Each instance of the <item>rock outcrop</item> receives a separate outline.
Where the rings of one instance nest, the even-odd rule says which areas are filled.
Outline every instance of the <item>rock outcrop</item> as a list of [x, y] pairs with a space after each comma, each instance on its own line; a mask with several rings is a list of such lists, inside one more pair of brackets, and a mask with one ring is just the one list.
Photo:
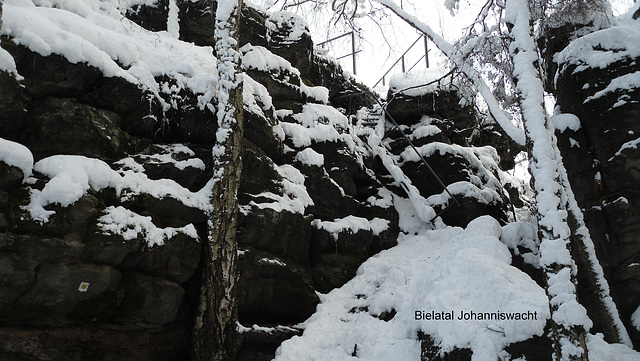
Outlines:
[[[216, 129], [215, 108], [209, 88], [189, 83], [191, 68], [157, 73], [136, 83], [126, 59], [113, 60], [121, 69], [108, 74], [101, 63], [71, 59], [64, 52], [41, 55], [27, 40], [3, 35], [2, 46], [13, 58], [20, 77], [0, 71], [0, 130], [10, 151], [33, 157], [27, 164], [0, 157], [0, 287], [0, 358], [15, 360], [79, 359], [88, 360], [183, 360], [189, 358], [188, 340], [200, 284], [197, 271], [201, 263], [202, 240], [207, 238], [208, 184], [214, 173], [211, 152]], [[367, 96], [347, 96], [366, 89], [329, 60], [317, 55], [301, 19], [289, 14], [267, 14], [248, 7], [244, 9], [242, 48], [245, 72], [245, 136], [242, 153], [244, 166], [238, 196], [241, 205], [238, 232], [240, 275], [238, 301], [243, 344], [237, 356], [241, 360], [270, 360], [280, 341], [302, 332], [294, 326], [310, 317], [319, 301], [317, 292], [325, 293], [353, 278], [360, 264], [375, 253], [395, 245], [400, 229], [393, 199], [407, 196], [367, 146], [361, 129], [368, 126], [360, 107], [374, 104]], [[388, 132], [385, 142], [391, 153], [401, 157], [401, 168], [449, 225], [464, 225], [483, 213], [507, 222], [509, 198], [503, 187], [518, 187], [499, 169], [500, 158], [495, 149], [468, 139], [475, 130], [482, 131], [470, 110], [450, 106], [443, 112], [427, 112], [418, 106], [412, 115], [397, 114], [404, 126]], [[131, 9], [125, 15], [143, 28], [127, 23], [133, 30], [157, 35], [158, 46], [191, 46], [211, 62], [211, 26], [210, 1], [179, 2], [180, 40], [166, 38], [167, 0]], [[445, 209], [450, 200], [405, 141], [400, 132], [407, 134], [463, 206]], [[432, 93], [436, 104], [451, 104], [451, 92]], [[420, 105], [422, 100], [409, 97], [401, 101]], [[5, 7], [6, 16], [17, 9]], [[63, 7], [52, 12], [74, 11]]]
[[[638, 164], [640, 155], [637, 148], [640, 131], [640, 92], [637, 85], [624, 81], [640, 71], [640, 59], [633, 50], [617, 45], [611, 48], [599, 38], [616, 39], [621, 44], [637, 35], [636, 27], [619, 26], [599, 31], [577, 39], [556, 56], [558, 70], [555, 81], [558, 105], [561, 112], [575, 115], [562, 114], [555, 117], [558, 141], [571, 183], [580, 207], [584, 210], [586, 222], [595, 244], [597, 254], [607, 276], [613, 297], [636, 347], [640, 344], [640, 330], [631, 324], [631, 317], [640, 305], [640, 243], [638, 239], [640, 213], [637, 205], [640, 201]], [[580, 297], [590, 307], [593, 292], [581, 282]], [[597, 56], [602, 56], [598, 63], [590, 62]], [[634, 39], [627, 44], [635, 44]]]

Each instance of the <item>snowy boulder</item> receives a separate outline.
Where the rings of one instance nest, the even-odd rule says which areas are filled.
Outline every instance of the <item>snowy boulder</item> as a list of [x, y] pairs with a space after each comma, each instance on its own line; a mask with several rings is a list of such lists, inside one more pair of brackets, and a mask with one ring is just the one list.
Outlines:
[[313, 44], [309, 30], [305, 20], [296, 14], [287, 11], [270, 14], [267, 18], [265, 23], [267, 30], [266, 36], [270, 47], [274, 53], [290, 61], [294, 67], [306, 73], [310, 67], [311, 55], [313, 52]]
[[492, 217], [485, 215], [486, 216], [481, 216], [475, 219], [467, 224], [466, 231], [479, 237], [485, 236], [488, 237], [501, 238], [502, 228], [499, 222]]
[[390, 99], [387, 109], [390, 114], [395, 118], [398, 123], [407, 124], [413, 124], [425, 115], [444, 119], [449, 118], [453, 119], [462, 127], [473, 124], [473, 109], [471, 105], [462, 106], [462, 100], [455, 87], [451, 87], [450, 78], [440, 79], [440, 75], [429, 69], [425, 71], [417, 73], [406, 73], [393, 77], [390, 82], [390, 89], [387, 98]]
[[[403, 161], [402, 168], [432, 207], [442, 210], [451, 205], [442, 215], [443, 219], [447, 224], [463, 226], [472, 220], [484, 214], [488, 214], [502, 222], [507, 222], [507, 210], [506, 206], [508, 199], [503, 190], [503, 183], [517, 183], [512, 177], [502, 171], [498, 166], [499, 158], [494, 148], [490, 147], [465, 147], [455, 144], [433, 142], [416, 148], [420, 155], [425, 158], [433, 170], [447, 188], [445, 190], [435, 177], [422, 163], [418, 154], [410, 147], [406, 147], [401, 154]], [[458, 207], [451, 198], [452, 194], [462, 206]]]

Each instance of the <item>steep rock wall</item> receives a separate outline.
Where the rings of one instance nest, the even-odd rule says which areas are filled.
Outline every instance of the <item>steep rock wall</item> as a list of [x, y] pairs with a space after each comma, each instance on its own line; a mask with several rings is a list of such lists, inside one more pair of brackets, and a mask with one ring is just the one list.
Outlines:
[[[631, 323], [631, 317], [640, 304], [640, 245], [638, 219], [640, 212], [637, 205], [640, 201], [638, 163], [639, 155], [637, 145], [640, 132], [640, 93], [637, 83], [629, 80], [640, 72], [639, 58], [635, 47], [637, 28], [632, 22], [596, 32], [575, 40], [556, 56], [558, 71], [555, 81], [557, 101], [561, 112], [575, 114], [579, 120], [564, 115], [556, 116], [556, 134], [572, 187], [579, 204], [584, 211], [586, 220], [618, 308], [636, 346], [640, 345], [640, 331]], [[593, 292], [582, 284], [580, 295], [587, 305], [592, 305]], [[615, 40], [612, 45], [599, 41], [604, 37]]]
[[[3, 156], [0, 166], [0, 281], [4, 291], [0, 302], [0, 358], [19, 360], [75, 359], [110, 360], [189, 360], [188, 340], [198, 293], [201, 244], [207, 233], [207, 185], [213, 174], [211, 149], [216, 129], [215, 109], [209, 89], [184, 86], [190, 68], [175, 73], [164, 68], [146, 83], [136, 83], [126, 74], [107, 76], [100, 64], [69, 59], [69, 54], [39, 54], [23, 39], [11, 34], [2, 37], [2, 46], [13, 58], [21, 78], [0, 72], [0, 127], [5, 154], [28, 154], [34, 158], [30, 166]], [[358, 109], [373, 102], [366, 97], [343, 97], [364, 89], [332, 62], [315, 54], [309, 35], [299, 18], [244, 9], [245, 43], [242, 48], [246, 70], [244, 166], [238, 197], [241, 203], [238, 236], [241, 277], [238, 298], [243, 344], [238, 357], [242, 360], [269, 360], [281, 341], [302, 331], [291, 326], [309, 318], [318, 302], [317, 292], [327, 292], [353, 277], [359, 265], [370, 256], [395, 244], [400, 228], [393, 198], [406, 196], [360, 137], [365, 122]], [[446, 222], [463, 225], [476, 216], [488, 213], [505, 222], [507, 198], [501, 190], [497, 153], [488, 147], [480, 152], [453, 143], [460, 139], [441, 134], [458, 134], [471, 126], [451, 118], [436, 116], [402, 121], [407, 127], [400, 130], [417, 140], [422, 151], [448, 183], [462, 183], [461, 200], [467, 207], [442, 213]], [[211, 46], [209, 1], [180, 2], [180, 40], [166, 38], [167, 1], [129, 10], [126, 15], [150, 31], [156, 45], [191, 49], [186, 42]], [[417, 163], [395, 130], [388, 133], [387, 146], [397, 155], [405, 154], [402, 167], [435, 206], [443, 207], [441, 190]], [[209, 50], [193, 46], [195, 61], [215, 61]], [[113, 61], [126, 72], [133, 67], [124, 58]], [[62, 4], [51, 13], [72, 12]], [[17, 7], [5, 9], [5, 14], [16, 14]], [[131, 24], [134, 34], [145, 32]]]

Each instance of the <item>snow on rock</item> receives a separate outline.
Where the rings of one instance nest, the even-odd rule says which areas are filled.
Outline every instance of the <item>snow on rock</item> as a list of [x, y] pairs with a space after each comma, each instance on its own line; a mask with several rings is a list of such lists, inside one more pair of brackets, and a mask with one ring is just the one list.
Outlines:
[[265, 21], [265, 25], [267, 29], [267, 39], [269, 42], [273, 41], [272, 37], [276, 34], [280, 35], [284, 32], [286, 36], [283, 38], [279, 36], [276, 41], [281, 44], [291, 44], [299, 41], [306, 34], [311, 37], [307, 24], [301, 17], [293, 13], [286, 11], [278, 11], [280, 12], [271, 13]]
[[263, 114], [263, 111], [273, 109], [272, 99], [268, 91], [264, 86], [245, 74], [243, 74], [244, 78], [243, 85], [243, 106], [251, 112], [258, 115]]
[[242, 55], [242, 67], [246, 70], [254, 69], [263, 72], [273, 74], [277, 80], [290, 85], [294, 84], [299, 87], [300, 91], [307, 96], [321, 103], [328, 103], [329, 92], [327, 88], [320, 86], [310, 87], [305, 85], [300, 79], [300, 72], [297, 68], [293, 67], [289, 61], [279, 56], [274, 54], [262, 46], [254, 46], [247, 44], [240, 48]]
[[638, 307], [633, 313], [630, 320], [632, 325], [636, 330], [640, 331], [640, 307]]
[[573, 72], [579, 72], [591, 68], [599, 68], [603, 69], [615, 62], [627, 58], [636, 58], [640, 57], [640, 44], [637, 40], [640, 36], [640, 26], [632, 22], [632, 23], [625, 24], [598, 31], [579, 38], [570, 43], [566, 48], [554, 56], [554, 60], [560, 64], [573, 64], [578, 66]]
[[4, 71], [14, 75], [19, 81], [23, 78], [18, 74], [16, 65], [12, 55], [0, 46], [0, 71]]
[[449, 193], [446, 190], [439, 194], [432, 195], [427, 198], [427, 202], [432, 206], [446, 206], [450, 199], [449, 192], [453, 195], [459, 195], [468, 198], [474, 199], [481, 204], [497, 204], [503, 200], [495, 190], [487, 188], [481, 188], [470, 182], [464, 181], [457, 181], [446, 186]]
[[299, 70], [293, 67], [289, 61], [279, 56], [274, 54], [267, 49], [261, 46], [253, 46], [250, 44], [245, 44], [240, 50], [242, 53], [242, 65], [244, 69], [255, 69], [267, 72], [276, 72], [283, 75], [282, 76], [281, 80], [287, 82], [291, 80], [291, 76], [295, 75], [300, 76]]
[[521, 255], [525, 262], [537, 268], [540, 268], [539, 250], [539, 241], [537, 233], [537, 227], [534, 223], [524, 222], [512, 222], [502, 227], [502, 235], [501, 240], [508, 248], [512, 250], [515, 255]]
[[286, 267], [286, 264], [282, 261], [280, 259], [274, 258], [262, 258], [258, 260], [258, 264], [267, 264], [274, 265], [282, 267]]
[[365, 218], [354, 216], [347, 216], [347, 217], [330, 221], [315, 220], [311, 222], [313, 226], [319, 229], [323, 229], [329, 232], [337, 242], [339, 234], [340, 233], [347, 230], [355, 234], [361, 230], [370, 230], [376, 236], [388, 229], [390, 222], [389, 220], [383, 219], [376, 217], [371, 220]]
[[194, 193], [183, 187], [174, 181], [169, 179], [151, 180], [136, 167], [118, 172], [110, 168], [108, 164], [100, 160], [76, 155], [55, 155], [38, 161], [34, 166], [34, 170], [50, 178], [42, 190], [31, 189], [30, 203], [25, 208], [34, 220], [45, 223], [54, 212], [44, 208], [51, 204], [58, 204], [64, 207], [71, 205], [83, 196], [90, 189], [99, 190], [109, 187], [115, 189], [118, 196], [127, 199], [139, 194], [146, 194], [159, 199], [166, 197], [172, 197], [180, 201], [187, 206], [196, 208], [206, 211], [210, 209], [210, 199], [211, 184], [208, 184], [199, 191]]
[[615, 153], [613, 157], [608, 160], [608, 161], [612, 161], [615, 157], [622, 155], [624, 150], [629, 149], [636, 149], [638, 148], [638, 144], [640, 144], [640, 138], [636, 138], [636, 139], [626, 142], [621, 146], [619, 150]]
[[[308, 147], [314, 142], [336, 142], [342, 139], [341, 132], [348, 130], [348, 120], [344, 115], [334, 108], [329, 106], [318, 104], [305, 104], [301, 113], [293, 114], [293, 118], [297, 123], [280, 122], [279, 126], [285, 135], [292, 140], [293, 144], [296, 148]], [[276, 114], [280, 117], [290, 115], [287, 112], [279, 112]]]
[[409, 137], [412, 141], [413, 140], [424, 138], [436, 135], [442, 133], [441, 129], [434, 125], [429, 124], [431, 119], [427, 116], [424, 116], [421, 120], [415, 127]]
[[183, 170], [190, 167], [202, 170], [205, 170], [205, 163], [199, 158], [191, 158], [184, 160], [178, 160], [175, 158], [179, 158], [179, 154], [185, 154], [188, 156], [193, 156], [196, 154], [189, 148], [182, 144], [178, 144], [164, 145], [160, 144], [155, 146], [160, 149], [163, 153], [150, 155], [143, 155], [145, 154], [137, 155], [142, 159], [146, 160], [151, 164], [164, 164], [169, 163], [178, 169]]
[[604, 339], [604, 335], [599, 333], [595, 335], [589, 334], [587, 336], [587, 347], [589, 354], [589, 361], [625, 361], [640, 360], [640, 353], [622, 344], [609, 344]]
[[369, 197], [367, 201], [370, 205], [383, 208], [388, 208], [393, 206], [393, 193], [384, 187], [380, 187], [377, 191], [377, 195]]
[[126, 240], [131, 240], [142, 237], [146, 244], [150, 247], [163, 245], [165, 241], [169, 240], [177, 234], [181, 233], [196, 240], [199, 239], [194, 224], [189, 224], [183, 227], [177, 228], [172, 227], [160, 228], [153, 224], [151, 217], [140, 215], [121, 206], [116, 207], [110, 206], [105, 209], [105, 214], [99, 218], [97, 226], [106, 234], [120, 235]]
[[[450, 155], [463, 158], [470, 166], [473, 170], [476, 177], [471, 177], [470, 182], [477, 187], [488, 187], [492, 190], [496, 191], [502, 188], [502, 184], [509, 183], [513, 185], [517, 188], [520, 184], [515, 178], [504, 172], [500, 171], [498, 164], [500, 160], [496, 150], [492, 146], [476, 147], [465, 147], [455, 144], [447, 144], [439, 142], [434, 142], [418, 147], [417, 150], [423, 157], [428, 157], [437, 153], [441, 155]], [[408, 147], [401, 154], [401, 158], [406, 162], [417, 162], [421, 159], [412, 148]]]
[[30, 150], [21, 144], [0, 138], [0, 161], [12, 166], [19, 168], [22, 172], [25, 180], [32, 175], [32, 171], [34, 163], [34, 159]]
[[294, 213], [304, 214], [306, 207], [314, 204], [304, 185], [305, 177], [298, 169], [291, 165], [286, 164], [281, 166], [276, 166], [276, 169], [282, 177], [283, 195], [268, 192], [264, 192], [254, 196], [256, 198], [266, 198], [274, 202], [263, 202], [259, 203], [255, 201], [250, 201], [248, 205], [241, 207], [241, 211], [245, 212], [250, 211], [251, 207], [256, 207], [260, 209], [270, 208], [278, 212], [287, 211]]
[[[558, 74], [571, 66], [575, 66], [574, 74], [591, 68], [604, 69], [619, 61], [631, 61], [640, 57], [640, 44], [637, 40], [640, 36], [640, 23], [632, 19], [620, 18], [621, 22], [615, 26], [588, 34], [573, 41], [562, 51], [554, 56], [554, 60], [561, 65]], [[640, 88], [640, 71], [625, 73], [608, 79], [608, 83], [602, 84], [602, 88], [584, 100], [584, 103], [598, 99], [611, 93], [622, 91], [623, 93], [612, 107], [617, 107], [633, 101], [626, 94], [626, 90]]]
[[640, 88], [640, 71], [635, 71], [637, 72], [622, 75], [618, 77], [612, 79], [608, 85], [603, 89], [588, 97], [584, 101], [584, 103], [600, 98], [610, 93], [614, 92], [618, 90], [626, 90], [631, 89]]
[[31, 190], [31, 202], [26, 208], [30, 213], [33, 219], [43, 222], [48, 221], [49, 216], [56, 212], [44, 209], [47, 205], [56, 203], [63, 207], [67, 207], [79, 199], [91, 188], [98, 190], [108, 187], [117, 187], [120, 176], [103, 161], [82, 156], [66, 155], [56, 155], [38, 161], [34, 166], [34, 170], [51, 178], [41, 191], [35, 189]]
[[318, 153], [311, 148], [306, 148], [298, 153], [294, 158], [294, 160], [299, 162], [305, 165], [314, 166], [324, 166], [324, 157], [322, 154]]
[[[108, 77], [120, 77], [154, 94], [166, 110], [172, 106], [161, 98], [161, 92], [179, 93], [184, 88], [198, 95], [198, 105], [202, 110], [210, 102], [214, 95], [213, 91], [216, 87], [216, 61], [211, 47], [201, 47], [180, 41], [167, 32], [150, 32], [122, 16], [116, 1], [87, 0], [83, 1], [51, 0], [44, 1], [28, 0], [6, 0], [3, 7], [4, 14], [1, 34], [10, 37], [13, 42], [22, 45], [43, 56], [54, 54], [63, 55], [70, 63], [86, 63], [99, 69]], [[174, 79], [177, 85], [170, 89], [161, 85], [156, 79], [164, 76]]]
[[555, 129], [561, 132], [563, 132], [569, 129], [573, 131], [577, 131], [581, 126], [580, 119], [573, 114], [567, 113], [557, 113], [550, 118], [550, 119]]
[[[400, 237], [398, 246], [382, 252], [366, 261], [359, 269], [356, 277], [340, 288], [321, 296], [321, 302], [315, 314], [305, 322], [303, 335], [284, 342], [276, 353], [275, 361], [330, 360], [417, 360], [420, 356], [419, 331], [429, 334], [444, 352], [457, 348], [472, 348], [474, 361], [496, 361], [506, 345], [541, 334], [550, 315], [546, 293], [529, 276], [509, 265], [511, 259], [507, 247], [498, 240], [501, 230], [496, 221], [480, 218], [469, 225], [466, 230], [452, 227], [436, 230], [423, 230], [417, 235]], [[498, 319], [488, 320], [476, 316], [469, 320], [458, 319], [461, 313], [471, 314], [494, 313]], [[424, 315], [445, 314], [452, 313], [452, 320], [426, 320]]]
[[389, 89], [394, 93], [401, 91], [405, 95], [417, 97], [428, 93], [432, 93], [442, 89], [439, 79], [446, 75], [441, 70], [433, 68], [416, 70], [400, 74], [393, 75], [389, 81]]
[[422, 196], [417, 188], [413, 185], [411, 181], [397, 164], [395, 159], [382, 144], [380, 139], [375, 132], [371, 132], [368, 137], [368, 144], [371, 148], [373, 153], [377, 155], [381, 160], [384, 166], [394, 179], [397, 184], [401, 186], [408, 196], [412, 206], [418, 219], [425, 223], [429, 223], [436, 218], [436, 212], [428, 203], [426, 199]]

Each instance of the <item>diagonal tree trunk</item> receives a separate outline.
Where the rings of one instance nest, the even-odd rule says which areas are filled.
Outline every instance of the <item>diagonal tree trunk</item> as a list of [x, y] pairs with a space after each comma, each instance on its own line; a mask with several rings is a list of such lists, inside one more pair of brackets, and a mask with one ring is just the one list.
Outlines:
[[509, 50], [514, 63], [514, 76], [519, 94], [530, 160], [530, 169], [534, 183], [538, 213], [538, 229], [541, 242], [540, 247], [541, 263], [545, 273], [546, 291], [550, 302], [554, 360], [588, 360], [588, 352], [586, 344], [586, 332], [592, 326], [585, 309], [578, 303], [576, 291], [576, 267], [571, 256], [571, 230], [568, 223], [567, 195], [562, 175], [566, 173], [543, 102], [544, 91], [538, 67], [538, 56], [532, 34], [531, 19], [528, 0], [507, 0], [506, 15], [512, 41]]
[[242, 77], [240, 65], [241, 57], [238, 50], [239, 20], [242, 0], [218, 0], [215, 24], [216, 53], [218, 74], [218, 107], [217, 114], [218, 128], [213, 149], [214, 173], [212, 181], [211, 208], [208, 239], [205, 241], [202, 264], [202, 288], [192, 336], [192, 342], [195, 359], [201, 361], [211, 361], [234, 360], [237, 347], [237, 320], [236, 289], [238, 277], [236, 231], [238, 206], [237, 195], [242, 165], [240, 157], [243, 132], [242, 105]]
[[517, 143], [521, 145], [525, 145], [525, 136], [522, 130], [511, 123], [510, 119], [506, 112], [501, 108], [498, 101], [480, 74], [466, 58], [452, 45], [429, 26], [404, 10], [392, 0], [372, 0], [379, 3], [394, 13], [400, 18], [407, 23], [423, 33], [435, 44], [437, 48], [445, 54], [468, 79], [470, 79], [486, 103], [489, 111], [491, 115], [506, 133], [510, 137]]

